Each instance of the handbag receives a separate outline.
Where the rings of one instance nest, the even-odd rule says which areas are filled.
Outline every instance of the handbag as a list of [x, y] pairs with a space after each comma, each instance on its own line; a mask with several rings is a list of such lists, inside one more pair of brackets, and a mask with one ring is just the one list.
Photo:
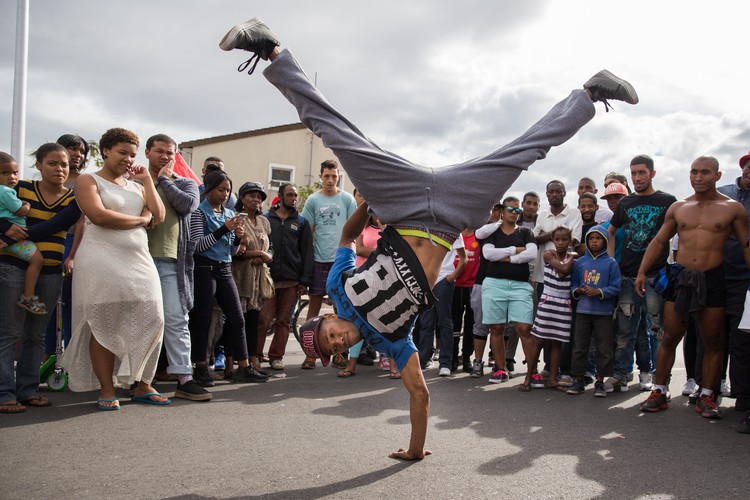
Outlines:
[[270, 274], [270, 270], [267, 265], [263, 264], [261, 272], [260, 283], [260, 295], [263, 300], [267, 300], [275, 296], [275, 286]]

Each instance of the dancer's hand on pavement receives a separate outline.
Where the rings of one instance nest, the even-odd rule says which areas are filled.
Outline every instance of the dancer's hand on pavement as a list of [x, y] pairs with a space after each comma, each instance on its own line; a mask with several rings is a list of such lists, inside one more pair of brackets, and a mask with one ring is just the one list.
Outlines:
[[425, 456], [433, 454], [428, 450], [422, 450], [420, 454], [420, 452], [413, 452], [404, 448], [400, 448], [398, 451], [390, 453], [388, 457], [398, 459], [411, 461], [416, 460], [422, 460]]

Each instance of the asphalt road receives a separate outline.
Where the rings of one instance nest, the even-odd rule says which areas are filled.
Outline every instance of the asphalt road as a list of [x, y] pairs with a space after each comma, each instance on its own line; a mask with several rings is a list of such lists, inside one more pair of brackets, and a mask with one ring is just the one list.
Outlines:
[[[96, 393], [47, 393], [54, 405], [48, 408], [31, 408], [19, 415], [0, 415], [0, 498], [293, 498], [654, 498], [749, 498], [750, 436], [734, 431], [742, 415], [732, 410], [733, 400], [723, 400], [724, 420], [710, 421], [700, 417], [679, 393], [684, 381], [684, 369], [676, 367], [672, 391], [677, 393], [666, 413], [642, 415], [637, 408], [647, 395], [631, 383], [631, 392], [612, 394], [605, 399], [594, 398], [591, 389], [579, 397], [551, 390], [517, 391], [521, 375], [499, 386], [461, 374], [439, 379], [436, 368], [425, 371], [432, 402], [427, 447], [435, 453], [420, 462], [406, 463], [387, 458], [387, 453], [409, 443], [408, 397], [400, 381], [387, 379], [387, 373], [361, 365], [355, 378], [337, 379], [335, 369], [301, 370], [302, 353], [291, 336], [285, 378], [275, 378], [264, 384], [237, 385], [218, 381], [209, 404], [177, 400], [166, 408], [129, 403], [124, 393], [120, 412], [99, 412], [95, 407]], [[155, 387], [172, 395], [176, 384], [163, 382]]]

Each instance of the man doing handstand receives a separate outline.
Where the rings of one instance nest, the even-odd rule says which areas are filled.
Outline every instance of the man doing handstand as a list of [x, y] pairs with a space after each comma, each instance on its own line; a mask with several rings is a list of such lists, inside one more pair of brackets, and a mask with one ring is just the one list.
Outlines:
[[[420, 166], [378, 147], [329, 104], [310, 81], [289, 51], [279, 49], [280, 42], [260, 19], [255, 18], [231, 29], [219, 43], [223, 50], [240, 49], [255, 53], [239, 70], [252, 72], [260, 59], [272, 61], [263, 74], [295, 106], [302, 122], [334, 152], [349, 177], [367, 202], [358, 208], [345, 225], [327, 285], [328, 295], [335, 303], [337, 314], [312, 318], [300, 328], [302, 347], [307, 355], [319, 357], [325, 367], [333, 354], [346, 351], [363, 337], [376, 349], [394, 358], [410, 396], [411, 439], [408, 447], [391, 453], [391, 457], [409, 460], [421, 459], [430, 452], [424, 449], [429, 409], [429, 394], [421, 371], [417, 350], [409, 333], [419, 312], [433, 305], [432, 291], [444, 256], [464, 228], [475, 228], [484, 225], [490, 208], [519, 175], [537, 160], [543, 159], [551, 148], [567, 141], [595, 115], [593, 102], [611, 99], [636, 104], [639, 98], [630, 84], [604, 69], [554, 107], [518, 139], [488, 155], [459, 164], [438, 168]], [[362, 266], [356, 268], [353, 242], [366, 223], [368, 206], [386, 226], [376, 249]]]

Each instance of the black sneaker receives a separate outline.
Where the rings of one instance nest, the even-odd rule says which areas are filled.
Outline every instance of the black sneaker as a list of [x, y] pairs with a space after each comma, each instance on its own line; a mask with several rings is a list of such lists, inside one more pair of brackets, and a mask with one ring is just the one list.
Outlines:
[[193, 375], [193, 379], [195, 383], [202, 387], [212, 387], [215, 385], [214, 380], [207, 366], [199, 365], [195, 367]]
[[[601, 398], [607, 397], [607, 394], [603, 381], [596, 381], [594, 387], [594, 396], [597, 397], [603, 397]], [[584, 383], [585, 385], [585, 380]]]
[[750, 434], [750, 413], [748, 413], [745, 418], [740, 421], [736, 429], [737, 432], [745, 434]]
[[508, 372], [514, 372], [515, 364], [515, 363], [514, 359], [506, 359], [506, 368]]
[[[578, 380], [572, 384], [567, 390], [567, 394], [574, 395], [579, 395], [584, 393], [585, 391], [585, 386], [583, 380]], [[603, 385], [602, 383], [602, 387], [603, 389]]]
[[193, 379], [183, 384], [177, 384], [177, 386], [174, 397], [177, 398], [187, 399], [193, 401], [210, 401], [213, 395], [204, 388], [197, 384]]
[[360, 355], [357, 359], [357, 364], [360, 365], [371, 366], [375, 364], [375, 360], [365, 354], [364, 356]]
[[262, 383], [267, 381], [268, 377], [262, 375], [255, 370], [251, 365], [247, 367], [239, 367], [235, 373], [233, 378], [233, 382], [238, 383]]
[[590, 91], [594, 102], [600, 101], [605, 104], [605, 110], [608, 112], [611, 107], [608, 102], [609, 99], [622, 101], [631, 104], [637, 104], [639, 101], [638, 95], [632, 85], [627, 81], [616, 76], [607, 70], [602, 70], [589, 79], [582, 87]]
[[250, 59], [242, 64], [237, 70], [241, 72], [252, 65], [247, 74], [252, 74], [260, 59], [267, 60], [275, 47], [280, 45], [280, 41], [260, 18], [256, 17], [246, 22], [234, 26], [222, 39], [219, 45], [221, 49], [226, 51], [238, 49], [255, 53]]
[[472, 373], [473, 369], [472, 363], [469, 361], [465, 361], [462, 366], [462, 371], [465, 373]]

